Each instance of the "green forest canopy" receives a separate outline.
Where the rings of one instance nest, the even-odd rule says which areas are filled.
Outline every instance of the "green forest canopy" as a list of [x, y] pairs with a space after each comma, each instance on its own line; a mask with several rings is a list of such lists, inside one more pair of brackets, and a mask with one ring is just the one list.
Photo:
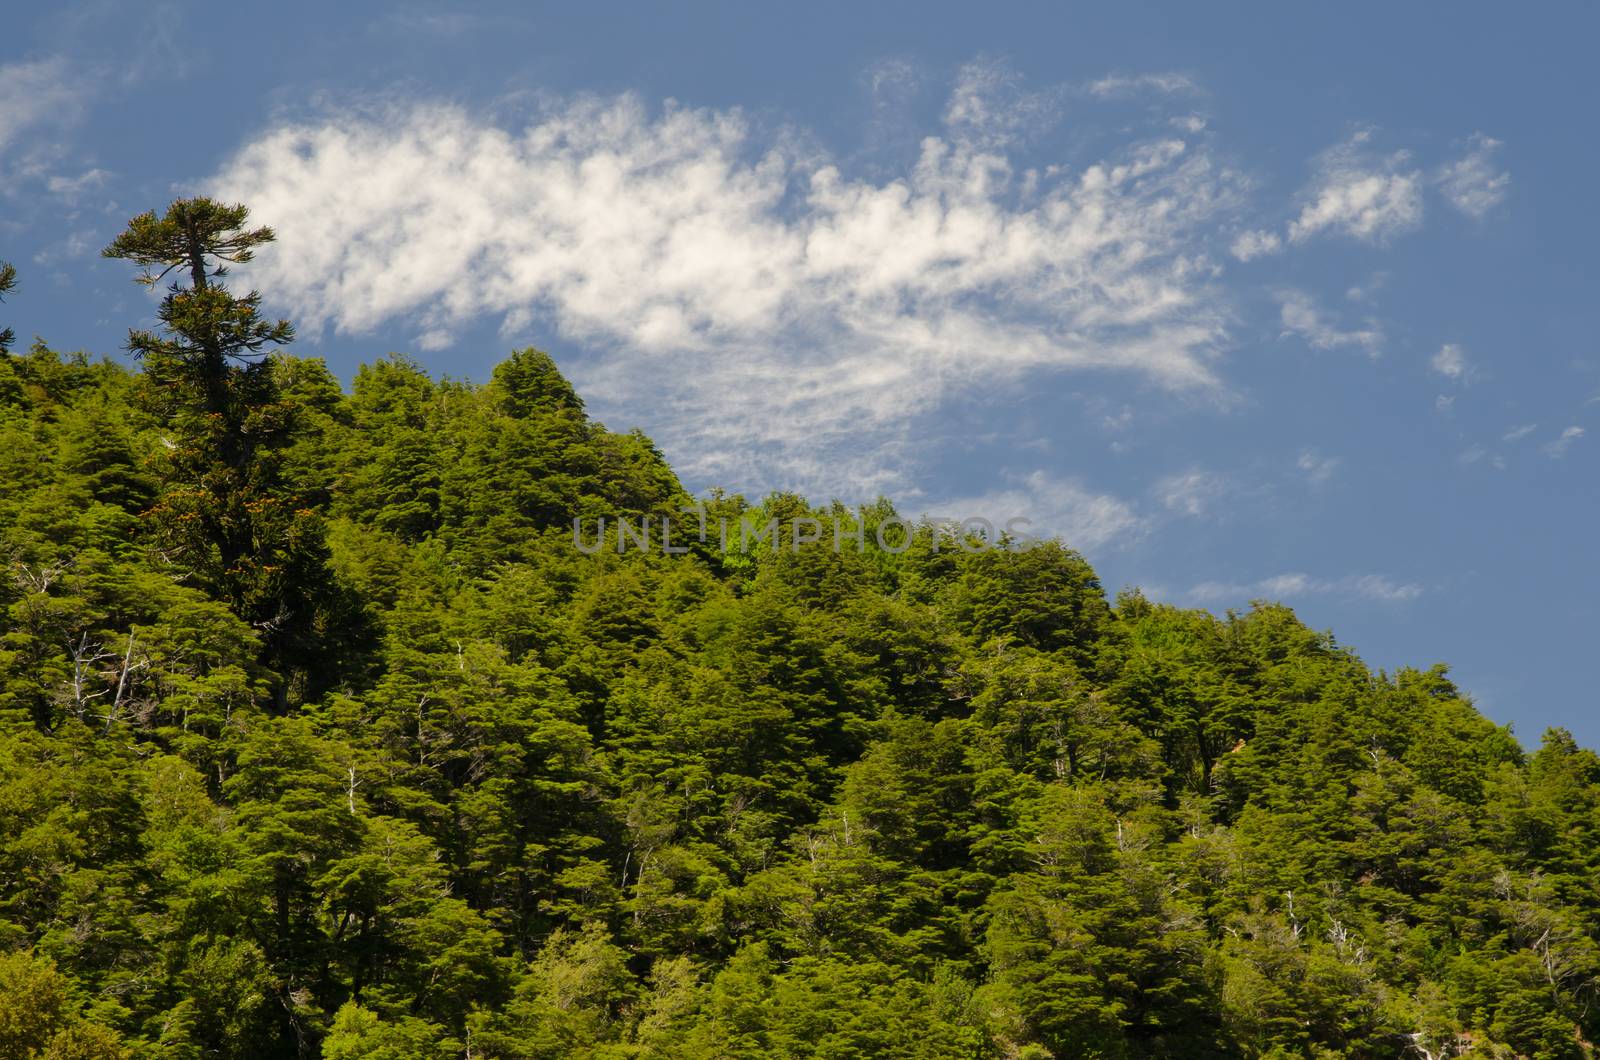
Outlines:
[[[281, 353], [293, 331], [223, 285], [223, 263], [272, 240], [237, 208], [193, 199], [137, 219], [107, 253], [181, 278], [162, 301], [160, 332], [133, 332], [140, 370], [49, 349], [0, 352], [0, 1053], [1, 1058], [224, 1057], [1586, 1057], [1600, 1029], [1600, 759], [1556, 729], [1532, 755], [1464, 700], [1442, 667], [1382, 674], [1275, 603], [1221, 616], [1105, 592], [1084, 559], [1064, 546], [966, 552], [923, 526], [907, 551], [743, 548], [683, 535], [686, 555], [578, 551], [571, 519], [674, 514], [689, 498], [646, 437], [604, 430], [544, 352], [514, 351], [485, 385], [435, 379], [401, 356], [362, 366], [347, 393], [321, 362]], [[714, 515], [883, 523], [892, 506], [822, 507], [782, 495], [710, 500]]]

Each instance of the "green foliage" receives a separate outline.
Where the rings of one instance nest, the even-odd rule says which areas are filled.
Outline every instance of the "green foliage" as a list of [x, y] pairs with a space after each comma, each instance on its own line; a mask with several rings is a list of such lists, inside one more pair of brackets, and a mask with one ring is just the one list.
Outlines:
[[[4, 294], [15, 287], [16, 271], [13, 265], [8, 262], [0, 261], [0, 302], [4, 301]], [[0, 357], [8, 354], [15, 339], [15, 333], [12, 328], [0, 328]]]
[[[1532, 755], [1475, 710], [1442, 667], [1381, 674], [1277, 604], [1219, 617], [1123, 594], [1111, 603], [1083, 557], [1054, 541], [1017, 551], [985, 550], [933, 526], [897, 527], [892, 504], [818, 508], [793, 495], [707, 498], [705, 541], [676, 478], [648, 440], [595, 424], [548, 354], [518, 350], [481, 386], [434, 378], [399, 356], [361, 367], [348, 395], [321, 362], [265, 352], [291, 334], [217, 279], [271, 239], [238, 208], [192, 199], [135, 219], [109, 251], [175, 283], [162, 306], [163, 334], [134, 333], [141, 372], [38, 346], [0, 363], [0, 1057], [1030, 1057], [1586, 1057], [1600, 1028], [1600, 758], [1557, 730]], [[618, 517], [652, 527], [652, 552], [622, 547]], [[659, 551], [666, 519], [681, 553]]]
[[25, 1060], [129, 1060], [132, 1054], [113, 1030], [83, 1019], [72, 995], [72, 982], [49, 961], [23, 952], [0, 954], [0, 1055]]
[[[292, 341], [292, 325], [260, 317], [260, 294], [234, 295], [220, 281], [230, 263], [249, 262], [256, 248], [275, 239], [270, 228], [245, 229], [248, 209], [201, 198], [175, 201], [161, 218], [150, 212], [138, 215], [102, 253], [143, 266], [138, 282], [152, 286], [177, 269], [187, 273], [189, 286], [173, 281], [157, 312], [164, 335], [131, 329], [127, 348], [145, 363], [137, 400], [165, 431], [155, 464], [161, 485], [154, 504], [142, 513], [164, 557], [264, 631], [268, 661], [313, 693], [319, 690], [326, 636], [333, 630], [333, 595], [326, 576], [327, 556], [321, 515], [308, 505], [302, 489], [283, 474], [297, 408], [280, 393], [279, 372], [262, 350]], [[278, 697], [286, 704], [288, 687]]]

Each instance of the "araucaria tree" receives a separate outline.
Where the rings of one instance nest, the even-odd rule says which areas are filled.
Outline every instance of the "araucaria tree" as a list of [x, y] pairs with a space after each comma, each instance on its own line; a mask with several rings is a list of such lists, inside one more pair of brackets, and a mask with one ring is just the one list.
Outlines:
[[[15, 267], [8, 262], [0, 261], [0, 301], [4, 300], [3, 295], [15, 286]], [[0, 355], [7, 354], [14, 339], [14, 331], [9, 328], [0, 328]]]
[[326, 549], [321, 518], [297, 496], [280, 469], [295, 406], [281, 399], [269, 350], [290, 343], [295, 331], [288, 321], [263, 318], [258, 291], [238, 296], [221, 282], [230, 265], [251, 261], [255, 249], [275, 239], [270, 227], [247, 228], [248, 208], [201, 198], [174, 201], [162, 217], [151, 211], [136, 216], [102, 254], [142, 266], [138, 281], [150, 287], [176, 275], [159, 307], [160, 332], [131, 329], [127, 347], [144, 362], [144, 399], [166, 430], [162, 493], [147, 515], [164, 558], [224, 600], [262, 632], [270, 663], [287, 677], [310, 668], [319, 652], [318, 613], [326, 597]]

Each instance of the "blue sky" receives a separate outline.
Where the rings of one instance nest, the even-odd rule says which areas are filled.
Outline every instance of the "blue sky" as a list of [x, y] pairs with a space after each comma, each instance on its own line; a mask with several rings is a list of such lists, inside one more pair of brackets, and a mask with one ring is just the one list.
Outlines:
[[297, 353], [324, 356], [340, 374], [390, 350], [411, 353], [436, 372], [481, 379], [510, 347], [549, 348], [612, 428], [645, 428], [695, 488], [801, 488], [818, 499], [892, 495], [905, 511], [1030, 517], [1086, 551], [1108, 584], [1217, 610], [1277, 597], [1384, 668], [1447, 662], [1482, 708], [1532, 742], [1550, 724], [1600, 744], [1596, 697], [1583, 665], [1597, 638], [1594, 475], [1600, 436], [1600, 351], [1589, 267], [1600, 242], [1590, 47], [1600, 23], [1593, 5], [1556, 5], [1513, 19], [1491, 5], [787, 5], [295, 5], [272, 8], [104, 2], [7, 13], [0, 51], [0, 255], [20, 268], [4, 321], [59, 348], [112, 353], [154, 307], [121, 264], [96, 257], [128, 215], [198, 191], [243, 199], [281, 238], [244, 278], [302, 327]]

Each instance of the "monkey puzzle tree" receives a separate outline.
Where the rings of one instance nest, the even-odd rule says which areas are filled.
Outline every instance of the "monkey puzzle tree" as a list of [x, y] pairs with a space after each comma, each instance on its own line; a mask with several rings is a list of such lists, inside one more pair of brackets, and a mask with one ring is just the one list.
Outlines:
[[260, 316], [260, 293], [236, 296], [219, 282], [229, 264], [252, 261], [254, 248], [276, 239], [270, 227], [244, 229], [248, 208], [199, 198], [175, 201], [162, 218], [149, 211], [132, 218], [127, 229], [102, 251], [105, 257], [131, 260], [144, 268], [136, 282], [153, 287], [175, 270], [187, 270], [190, 287], [174, 282], [160, 305], [158, 317], [168, 338], [140, 329], [131, 330], [127, 348], [145, 360], [146, 371], [160, 373], [157, 382], [174, 402], [166, 411], [176, 413], [181, 405], [196, 403], [205, 416], [217, 418], [212, 428], [221, 447], [217, 455], [233, 467], [247, 463], [257, 440], [264, 439], [263, 423], [246, 423], [254, 415], [259, 415], [271, 394], [270, 384], [253, 386], [261, 376], [271, 380], [263, 348], [284, 345], [293, 340], [293, 327], [287, 320], [270, 321]]
[[318, 652], [317, 612], [326, 599], [326, 549], [321, 518], [301, 502], [281, 473], [281, 459], [294, 421], [294, 406], [281, 398], [267, 351], [292, 341], [293, 325], [261, 316], [259, 292], [237, 295], [220, 282], [230, 265], [251, 261], [255, 249], [275, 239], [270, 227], [247, 228], [248, 208], [203, 198], [177, 200], [159, 217], [152, 211], [137, 215], [102, 254], [131, 261], [143, 268], [137, 281], [151, 287], [178, 273], [159, 306], [160, 332], [130, 329], [128, 348], [144, 362], [144, 399], [167, 429], [163, 491], [147, 515], [162, 557], [228, 601], [240, 615], [262, 630], [270, 664], [289, 671], [305, 668]]
[[[7, 262], [0, 261], [0, 301], [4, 301], [3, 295], [15, 286], [15, 267]], [[13, 329], [8, 328], [0, 328], [0, 356], [8, 353], [15, 337]]]

